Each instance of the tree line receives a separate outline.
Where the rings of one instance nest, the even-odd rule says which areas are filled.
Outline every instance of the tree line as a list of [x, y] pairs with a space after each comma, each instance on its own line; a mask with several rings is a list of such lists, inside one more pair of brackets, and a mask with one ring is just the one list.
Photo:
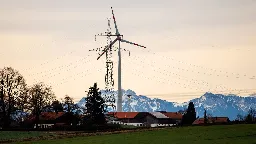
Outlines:
[[246, 122], [247, 123], [256, 123], [256, 110], [252, 108], [250, 108], [247, 114], [247, 115], [244, 116], [240, 114], [238, 114], [236, 119], [235, 122], [240, 123]]
[[[47, 85], [42, 82], [37, 83], [31, 86], [27, 85], [24, 77], [16, 70], [11, 67], [5, 67], [2, 69], [0, 69], [0, 127], [6, 128], [10, 127], [11, 122], [15, 121], [17, 122], [21, 122], [23, 118], [22, 114], [25, 115], [32, 114], [36, 116], [36, 124], [38, 124], [41, 112], [46, 112], [50, 111], [59, 112], [63, 112], [63, 111], [71, 113], [78, 112], [78, 106], [74, 103], [73, 98], [67, 95], [61, 101], [57, 100], [55, 95], [52, 89], [52, 87]], [[17, 116], [17, 113], [20, 113], [21, 117]]]

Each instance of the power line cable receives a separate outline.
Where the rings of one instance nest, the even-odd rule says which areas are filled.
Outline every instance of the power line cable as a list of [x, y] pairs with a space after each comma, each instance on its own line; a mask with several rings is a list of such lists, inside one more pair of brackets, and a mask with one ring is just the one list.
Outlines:
[[[216, 90], [210, 90], [209, 88], [209, 91], [214, 92], [226, 92], [230, 93], [232, 91], [239, 91], [241, 93], [242, 90], [240, 90], [234, 89], [236, 90], [229, 89], [229, 91], [222, 91], [224, 90], [220, 91]], [[256, 90], [254, 89], [245, 89], [243, 89], [248, 91], [246, 92], [250, 92], [247, 90]], [[132, 64], [135, 64], [133, 61]], [[181, 83], [176, 83], [178, 84], [179, 84]], [[165, 78], [164, 80], [166, 80]], [[175, 83], [177, 82], [173, 82]], [[204, 92], [206, 92], [205, 90]], [[187, 81], [188, 81], [188, 80], [187, 79]], [[184, 86], [184, 88], [185, 88], [185, 87]]]
[[[155, 55], [160, 56], [165, 59], [169, 59], [170, 60], [179, 62], [180, 64], [184, 64], [194, 67], [203, 69], [208, 70], [215, 72], [219, 72], [223, 74], [226, 77], [230, 77], [232, 75], [237, 78], [245, 77], [251, 80], [256, 80], [256, 76], [255, 75], [253, 76], [249, 76], [246, 74], [242, 74], [230, 72], [225, 71], [221, 70], [214, 69], [210, 68], [208, 68], [201, 66], [193, 64], [179, 60], [178, 60], [173, 57], [168, 56], [170, 57], [168, 57], [160, 55], [156, 54], [158, 53], [153, 52], [150, 50], [147, 51]], [[228, 74], [230, 75], [227, 75]]]

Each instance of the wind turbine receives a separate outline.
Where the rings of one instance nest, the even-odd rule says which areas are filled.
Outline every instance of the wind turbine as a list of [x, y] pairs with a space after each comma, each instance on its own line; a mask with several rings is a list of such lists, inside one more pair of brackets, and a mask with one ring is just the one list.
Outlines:
[[115, 27], [115, 35], [108, 35], [111, 36], [116, 36], [116, 39], [109, 44], [110, 45], [105, 46], [104, 50], [103, 51], [99, 56], [97, 59], [97, 60], [100, 59], [101, 56], [111, 47], [118, 41], [119, 42], [118, 55], [118, 90], [117, 107], [117, 112], [122, 112], [122, 97], [121, 80], [121, 55], [120, 46], [120, 42], [124, 42], [126, 43], [135, 45], [141, 47], [146, 48], [146, 47], [129, 41], [122, 39], [123, 35], [120, 34], [118, 30], [114, 14], [112, 7], [111, 6], [112, 14], [113, 18]]

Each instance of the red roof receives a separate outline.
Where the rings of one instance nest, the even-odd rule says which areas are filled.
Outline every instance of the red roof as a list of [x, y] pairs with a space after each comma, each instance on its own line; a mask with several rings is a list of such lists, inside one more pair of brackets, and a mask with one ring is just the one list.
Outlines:
[[40, 116], [40, 120], [42, 117], [42, 119], [47, 120], [54, 120], [61, 116], [65, 114], [64, 112], [57, 112], [59, 113], [53, 112], [42, 112]]
[[198, 118], [200, 119], [197, 119], [191, 124], [195, 125], [200, 124], [204, 124], [204, 118]]
[[[40, 120], [54, 120], [61, 116], [65, 114], [64, 112], [57, 112], [59, 113], [53, 112], [42, 112], [39, 117]], [[28, 121], [34, 121], [36, 117], [35, 115], [32, 115], [28, 117]]]
[[212, 120], [213, 121], [216, 123], [219, 123], [228, 122], [228, 119], [230, 118], [226, 117], [213, 117]]
[[164, 114], [164, 115], [172, 119], [180, 119], [181, 121], [182, 117], [182, 114], [177, 112], [166, 112], [162, 114]]
[[[211, 117], [213, 118], [208, 118], [208, 123], [227, 123], [228, 121], [228, 117]], [[204, 118], [198, 118], [200, 119], [196, 119], [193, 123], [194, 125], [199, 124], [204, 124]]]
[[107, 114], [112, 115], [114, 114], [115, 117], [120, 119], [127, 118], [135, 118], [135, 116], [140, 112], [110, 112]]

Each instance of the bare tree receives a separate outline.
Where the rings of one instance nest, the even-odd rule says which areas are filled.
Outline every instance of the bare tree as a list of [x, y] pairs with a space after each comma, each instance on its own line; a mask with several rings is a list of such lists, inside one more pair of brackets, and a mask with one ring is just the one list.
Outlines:
[[237, 116], [236, 120], [240, 121], [244, 121], [244, 117], [240, 114], [237, 114]]
[[4, 68], [0, 70], [0, 79], [1, 93], [0, 98], [2, 103], [1, 105], [2, 113], [4, 124], [5, 127], [9, 127], [12, 119], [11, 118], [11, 114], [17, 110], [19, 104], [17, 103], [16, 102], [22, 94], [23, 93], [26, 86], [25, 80], [21, 74], [16, 70], [10, 67], [4, 67]]
[[22, 91], [19, 96], [16, 100], [17, 108], [23, 112], [29, 112], [29, 89], [26, 85], [26, 87], [23, 87]]
[[209, 118], [213, 118], [213, 115], [211, 113], [207, 113], [207, 117]]
[[72, 111], [77, 109], [78, 108], [76, 104], [74, 104], [73, 98], [67, 95], [66, 94], [63, 100], [62, 100], [64, 105], [67, 107], [63, 108], [69, 113], [73, 112]]
[[39, 117], [44, 107], [51, 105], [53, 100], [56, 98], [53, 92], [51, 87], [47, 86], [43, 83], [39, 83], [32, 86], [29, 91], [30, 101], [30, 108], [32, 112], [36, 117], [36, 122], [35, 120], [36, 125], [36, 129], [37, 127], [38, 129]]
[[214, 119], [213, 114], [209, 113], [207, 113], [207, 117], [208, 123], [214, 123], [215, 121], [215, 117]]

